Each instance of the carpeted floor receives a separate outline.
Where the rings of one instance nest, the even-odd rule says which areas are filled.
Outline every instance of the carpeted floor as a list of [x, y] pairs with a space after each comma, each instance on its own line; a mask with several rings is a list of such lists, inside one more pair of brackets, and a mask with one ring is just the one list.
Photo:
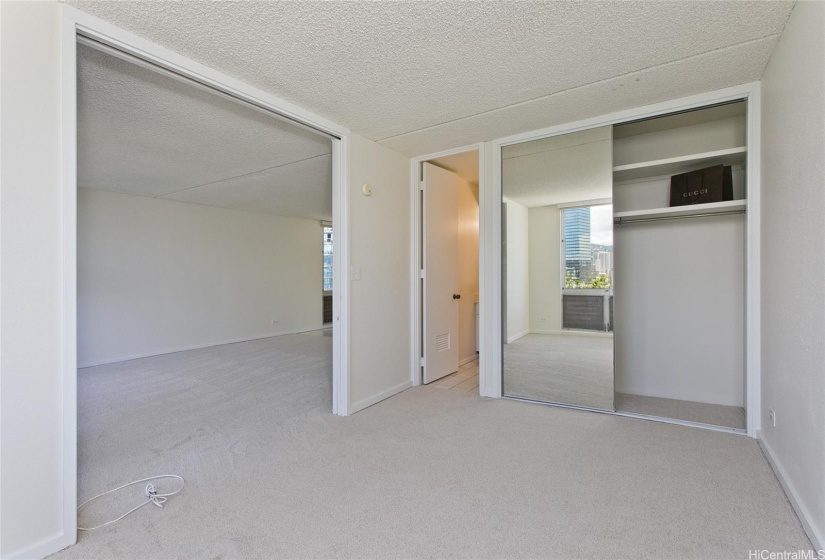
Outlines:
[[740, 407], [719, 405], [672, 399], [619, 393], [615, 394], [616, 411], [627, 412], [651, 416], [683, 420], [744, 430], [746, 425], [744, 408]]
[[545, 402], [567, 404], [614, 411], [614, 361], [613, 338], [570, 334], [561, 335], [529, 334], [504, 346], [503, 377], [505, 395], [525, 398]]
[[[345, 419], [331, 415], [330, 384], [331, 337], [295, 335], [155, 357], [79, 371], [80, 499], [137, 478], [172, 472], [187, 478], [186, 489], [160, 509], [148, 506], [113, 526], [81, 535], [79, 543], [52, 558], [675, 558], [748, 558], [748, 550], [794, 550], [811, 546], [756, 442], [743, 436], [512, 401], [484, 399], [471, 394], [425, 386], [411, 389]], [[93, 523], [123, 511], [142, 497], [126, 493], [84, 513], [84, 520]]]

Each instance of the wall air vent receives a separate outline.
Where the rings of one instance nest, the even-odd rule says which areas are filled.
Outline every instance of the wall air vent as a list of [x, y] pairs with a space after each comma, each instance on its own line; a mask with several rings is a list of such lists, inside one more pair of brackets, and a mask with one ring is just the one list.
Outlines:
[[440, 352], [448, 350], [451, 348], [451, 338], [450, 333], [444, 333], [436, 336], [436, 351]]

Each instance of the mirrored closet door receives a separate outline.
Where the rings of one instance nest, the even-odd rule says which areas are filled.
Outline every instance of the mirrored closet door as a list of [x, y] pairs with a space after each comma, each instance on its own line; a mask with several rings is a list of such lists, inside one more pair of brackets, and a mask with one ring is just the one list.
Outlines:
[[502, 375], [504, 396], [745, 431], [745, 407], [747, 195], [747, 103], [738, 101], [509, 145], [502, 147]]
[[506, 146], [502, 148], [502, 292], [503, 392], [505, 396], [605, 410], [614, 410], [613, 275], [613, 211], [611, 203], [613, 174], [612, 127], [608, 126]]

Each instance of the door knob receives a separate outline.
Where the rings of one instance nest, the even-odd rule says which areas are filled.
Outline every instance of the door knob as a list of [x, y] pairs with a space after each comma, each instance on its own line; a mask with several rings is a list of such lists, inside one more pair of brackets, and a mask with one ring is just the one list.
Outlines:
[[452, 296], [454, 300], [460, 299], [461, 297], [461, 295], [459, 294], [453, 294], [453, 296]]

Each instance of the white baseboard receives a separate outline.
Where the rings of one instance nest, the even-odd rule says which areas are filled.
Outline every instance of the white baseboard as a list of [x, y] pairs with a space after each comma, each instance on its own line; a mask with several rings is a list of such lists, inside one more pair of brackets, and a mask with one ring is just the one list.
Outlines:
[[769, 443], [764, 439], [762, 431], [758, 429], [757, 434], [757, 439], [764, 454], [781, 485], [788, 499], [791, 504], [812, 544], [817, 551], [821, 551], [825, 550], [825, 539], [820, 528], [814, 527], [811, 522], [811, 514], [799, 499], [799, 494], [787, 476], [785, 471], [778, 460]]
[[97, 361], [78, 364], [78, 369], [110, 364], [144, 358], [157, 356], [192, 350], [202, 349], [217, 346], [264, 339], [279, 336], [294, 334], [299, 334], [328, 328], [326, 325], [321, 327], [306, 328], [288, 331], [276, 332], [258, 336], [236, 339], [231, 339], [203, 344], [164, 350], [157, 352], [142, 353]]
[[375, 404], [407, 389], [408, 388], [412, 387], [412, 382], [409, 380], [402, 383], [375, 395], [352, 404], [349, 408], [349, 414], [353, 414]]
[[14, 553], [3, 560], [39, 560], [75, 544], [77, 539], [76, 536], [67, 535], [61, 532], [61, 534]]
[[531, 333], [529, 329], [524, 331], [510, 337], [508, 337], [508, 344], [513, 342]]

